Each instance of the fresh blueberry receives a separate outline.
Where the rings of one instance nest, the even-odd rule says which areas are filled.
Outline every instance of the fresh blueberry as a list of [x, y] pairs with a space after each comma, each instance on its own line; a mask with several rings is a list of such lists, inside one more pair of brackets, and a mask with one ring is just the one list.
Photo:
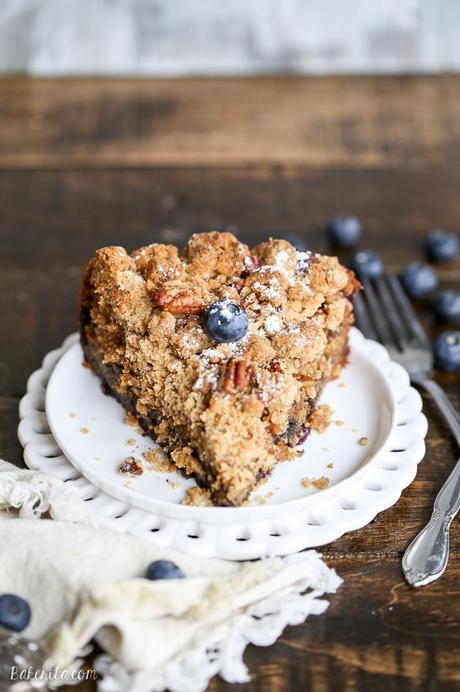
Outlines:
[[370, 250], [364, 250], [357, 253], [354, 257], [351, 266], [359, 278], [369, 278], [374, 279], [380, 277], [384, 272], [384, 267], [383, 262], [379, 256], [374, 252]]
[[436, 338], [434, 347], [435, 363], [439, 369], [449, 372], [460, 372], [460, 331], [447, 331], [442, 333]]
[[335, 245], [342, 248], [347, 248], [354, 247], [360, 240], [362, 233], [362, 228], [359, 219], [353, 216], [337, 216], [328, 223], [327, 227], [327, 231], [330, 242]]
[[400, 276], [403, 286], [410, 297], [419, 298], [429, 293], [436, 288], [438, 281], [437, 275], [431, 266], [417, 262], [412, 262], [403, 270]]
[[285, 233], [284, 237], [287, 241], [293, 245], [295, 249], [301, 251], [306, 251], [310, 249], [303, 237], [293, 232]]
[[453, 322], [460, 321], [460, 291], [451, 291], [447, 290], [439, 293], [434, 299], [432, 305], [437, 318], [442, 322]]
[[460, 251], [460, 242], [458, 236], [454, 233], [441, 230], [435, 230], [428, 235], [425, 242], [425, 250], [429, 259], [440, 262], [448, 261], [454, 259]]
[[146, 573], [146, 578], [150, 580], [175, 579], [182, 579], [186, 577], [177, 565], [172, 562], [165, 560], [158, 560], [149, 564]]
[[31, 608], [27, 601], [20, 597], [14, 594], [2, 594], [0, 597], [0, 625], [8, 629], [16, 632], [20, 632], [28, 626], [31, 618]]
[[246, 334], [248, 329], [248, 319], [244, 309], [234, 302], [227, 299], [223, 299], [215, 302], [208, 306], [204, 314], [204, 324], [208, 332], [217, 342], [222, 343], [236, 342], [243, 338]]

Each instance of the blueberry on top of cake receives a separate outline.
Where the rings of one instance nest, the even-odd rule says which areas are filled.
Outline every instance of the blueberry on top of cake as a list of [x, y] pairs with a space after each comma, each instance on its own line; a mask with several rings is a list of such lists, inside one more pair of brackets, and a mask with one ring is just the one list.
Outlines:
[[359, 285], [352, 272], [339, 264], [336, 258], [296, 250], [288, 241], [271, 239], [251, 249], [230, 233], [212, 232], [192, 235], [182, 256], [173, 245], [153, 244], [128, 254], [122, 247], [106, 247], [98, 250], [86, 269], [81, 292], [81, 341], [87, 363], [102, 380], [105, 390], [117, 398], [127, 411], [135, 416], [145, 431], [168, 453], [175, 466], [209, 492], [215, 505], [235, 506], [244, 502], [258, 481], [269, 474], [277, 462], [292, 457], [292, 447], [305, 437], [311, 416], [324, 385], [339, 374], [341, 366], [346, 363], [348, 332], [353, 321], [351, 300]]

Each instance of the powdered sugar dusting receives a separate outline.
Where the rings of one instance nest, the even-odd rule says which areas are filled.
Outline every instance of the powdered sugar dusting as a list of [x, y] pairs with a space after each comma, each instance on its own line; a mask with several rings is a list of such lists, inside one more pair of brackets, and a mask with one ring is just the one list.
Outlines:
[[221, 326], [222, 321], [229, 322], [234, 318], [235, 314], [235, 302], [229, 299], [222, 299], [218, 305], [212, 305], [209, 310], [210, 315], [217, 313], [218, 317], [217, 320], [217, 324]]
[[269, 315], [264, 322], [264, 326], [266, 330], [269, 334], [273, 334], [277, 333], [281, 331], [283, 327], [283, 323], [277, 315]]
[[276, 277], [272, 277], [269, 282], [269, 285], [264, 285], [257, 280], [253, 285], [253, 287], [259, 290], [268, 300], [277, 298], [279, 296], [280, 286], [278, 279]]
[[204, 359], [211, 363], [219, 362], [221, 360], [226, 356], [216, 349], [208, 348], [203, 351], [200, 356], [200, 359]]
[[314, 255], [311, 251], [296, 251], [297, 257], [297, 269], [300, 271], [306, 271], [308, 268]]
[[269, 404], [272, 400], [278, 396], [280, 391], [284, 385], [285, 379], [283, 375], [277, 374], [279, 375], [272, 375], [269, 379], [265, 378], [262, 386], [259, 381], [259, 394], [260, 398], [265, 404]]
[[224, 355], [214, 349], [205, 349], [202, 353], [195, 356], [198, 363], [198, 375], [193, 386], [193, 390], [201, 389], [210, 385], [213, 390], [217, 388], [219, 376], [218, 360]]

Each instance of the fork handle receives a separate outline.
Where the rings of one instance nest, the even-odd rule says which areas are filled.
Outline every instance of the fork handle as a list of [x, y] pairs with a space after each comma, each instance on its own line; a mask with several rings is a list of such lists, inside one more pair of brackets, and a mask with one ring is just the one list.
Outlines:
[[460, 447], [460, 416], [451, 403], [443, 389], [432, 379], [414, 376], [412, 381], [422, 387], [431, 395], [444, 417], [444, 418], [454, 434], [457, 443]]
[[460, 458], [451, 473], [439, 492], [435, 501], [432, 515], [428, 523], [414, 539], [406, 550], [402, 560], [402, 570], [407, 581], [413, 586], [422, 586], [434, 581], [442, 575], [447, 565], [449, 554], [449, 529], [452, 521], [460, 509]]

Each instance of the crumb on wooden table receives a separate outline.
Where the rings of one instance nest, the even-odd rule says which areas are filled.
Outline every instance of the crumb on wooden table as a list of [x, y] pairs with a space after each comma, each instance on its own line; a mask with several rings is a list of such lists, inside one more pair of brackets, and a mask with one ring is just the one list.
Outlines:
[[332, 408], [327, 404], [322, 404], [315, 409], [312, 414], [310, 418], [309, 424], [312, 429], [322, 434], [326, 430], [330, 423], [333, 412]]
[[369, 438], [365, 436], [363, 436], [358, 440], [358, 444], [361, 446], [367, 446], [368, 442], [369, 442]]
[[131, 456], [126, 458], [118, 467], [118, 471], [120, 475], [125, 476], [134, 477], [142, 475], [144, 470], [141, 461]]

